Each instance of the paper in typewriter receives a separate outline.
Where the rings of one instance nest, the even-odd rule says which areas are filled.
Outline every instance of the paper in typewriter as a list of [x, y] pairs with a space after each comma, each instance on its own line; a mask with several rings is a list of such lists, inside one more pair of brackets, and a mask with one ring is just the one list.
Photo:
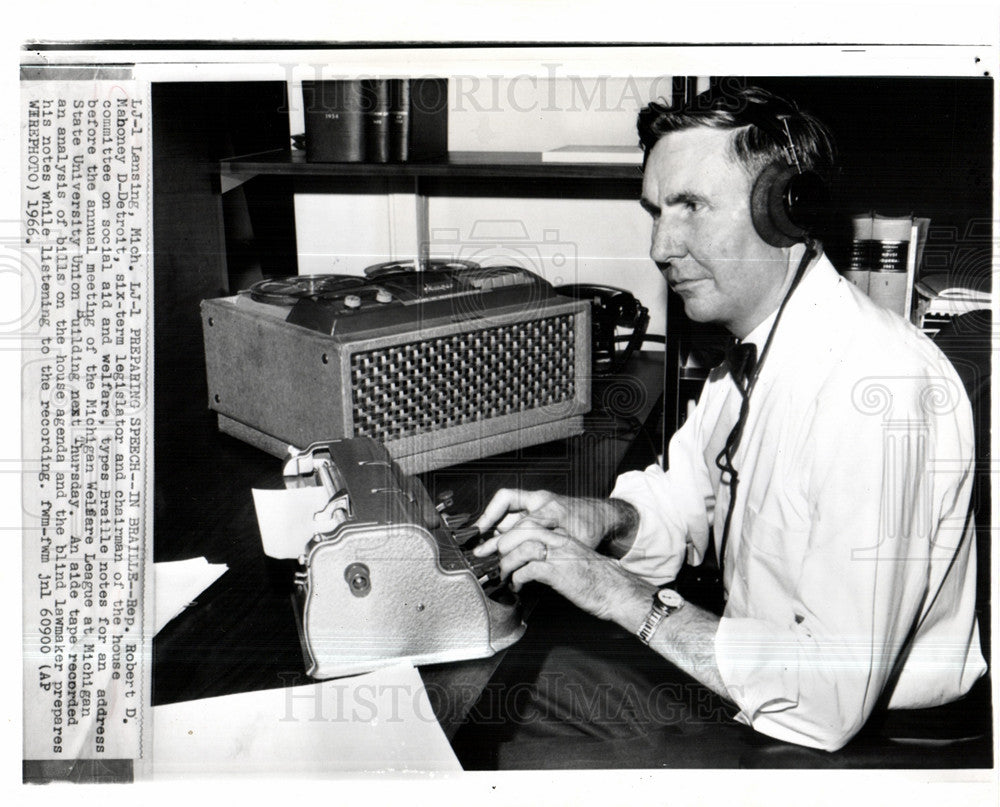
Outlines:
[[306, 487], [286, 490], [273, 490], [253, 489], [253, 498], [265, 554], [273, 558], [282, 559], [297, 558], [302, 555], [308, 542], [317, 531], [317, 523], [313, 516], [322, 510], [329, 497], [323, 487]]

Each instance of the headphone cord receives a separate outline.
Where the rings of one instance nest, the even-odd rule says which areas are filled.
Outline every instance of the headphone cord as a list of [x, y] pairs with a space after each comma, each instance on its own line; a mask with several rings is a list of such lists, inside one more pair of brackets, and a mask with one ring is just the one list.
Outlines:
[[745, 391], [741, 389], [742, 400], [738, 419], [727, 437], [725, 444], [715, 461], [722, 474], [722, 482], [728, 482], [730, 490], [730, 498], [721, 539], [719, 543], [718, 562], [721, 579], [732, 516], [735, 509], [739, 479], [739, 473], [733, 465], [733, 459], [741, 440], [749, 412], [750, 398], [768, 354], [783, 313], [793, 293], [798, 286], [808, 266], [820, 253], [820, 247], [814, 239], [805, 240], [806, 250], [799, 263], [792, 281], [783, 299], [755, 367], [747, 384]]

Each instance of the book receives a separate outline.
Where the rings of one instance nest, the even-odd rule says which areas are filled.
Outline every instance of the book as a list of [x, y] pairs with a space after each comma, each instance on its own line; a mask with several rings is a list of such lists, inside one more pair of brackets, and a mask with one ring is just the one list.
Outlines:
[[396, 162], [405, 162], [409, 156], [410, 98], [410, 81], [406, 79], [390, 79], [389, 84], [389, 160]]
[[913, 294], [914, 282], [930, 220], [911, 216], [886, 216], [876, 213], [862, 213], [852, 217], [852, 243], [850, 265], [843, 273], [846, 279], [868, 294], [872, 301], [909, 319], [913, 306]]
[[407, 160], [425, 160], [448, 155], [448, 78], [415, 78], [409, 80], [409, 119]]
[[307, 80], [302, 82], [304, 109], [306, 160], [310, 162], [362, 162], [365, 158], [365, 125], [364, 94], [361, 80], [337, 80], [315, 81]]
[[867, 294], [869, 285], [873, 249], [872, 232], [873, 218], [871, 212], [852, 216], [852, 240], [849, 267], [843, 273], [845, 278]]
[[904, 303], [904, 315], [910, 318], [915, 324], [920, 324], [915, 315], [914, 295], [918, 270], [921, 264], [930, 225], [930, 219], [925, 217], [914, 217], [911, 229], [910, 246], [908, 257], [906, 295]]
[[872, 237], [873, 247], [871, 272], [906, 273], [913, 222], [913, 216], [889, 217], [875, 213], [872, 218]]
[[607, 145], [603, 146], [587, 145], [568, 145], [542, 152], [541, 158], [543, 163], [584, 163], [627, 164], [641, 166], [643, 157], [642, 149], [638, 146], [623, 146]]
[[362, 79], [364, 118], [365, 160], [372, 163], [387, 163], [390, 157], [390, 133], [389, 129], [390, 107], [390, 80], [381, 78]]
[[371, 78], [354, 80], [308, 81], [302, 83], [306, 131], [299, 141], [304, 143], [307, 162], [363, 162], [380, 163], [430, 159], [448, 155], [448, 80], [441, 78], [401, 79]]
[[875, 214], [872, 220], [872, 259], [868, 293], [870, 298], [883, 307], [905, 317], [909, 314], [906, 305], [913, 279], [908, 271], [911, 254], [910, 245], [913, 217], [888, 217]]

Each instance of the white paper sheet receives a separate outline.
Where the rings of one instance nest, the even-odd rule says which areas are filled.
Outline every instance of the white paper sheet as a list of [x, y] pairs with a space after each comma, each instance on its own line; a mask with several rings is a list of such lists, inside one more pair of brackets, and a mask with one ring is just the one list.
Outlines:
[[157, 633], [201, 593], [220, 577], [228, 568], [225, 564], [209, 564], [204, 557], [179, 561], [154, 563], [155, 614], [155, 633]]
[[296, 558], [303, 554], [305, 546], [317, 530], [313, 516], [327, 505], [329, 496], [323, 487], [316, 486], [283, 490], [252, 490], [265, 555], [275, 558]]
[[359, 676], [288, 688], [267, 690], [160, 706], [153, 708], [154, 777], [240, 775], [322, 776], [355, 771], [461, 771], [461, 767], [433, 713], [418, 671], [410, 665], [399, 665]]

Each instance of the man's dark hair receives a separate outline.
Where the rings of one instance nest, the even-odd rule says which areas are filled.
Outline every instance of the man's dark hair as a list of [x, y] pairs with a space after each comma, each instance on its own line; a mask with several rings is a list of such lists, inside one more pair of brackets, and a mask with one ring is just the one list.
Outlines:
[[732, 141], [733, 156], [753, 177], [773, 161], [785, 161], [786, 138], [783, 133], [786, 120], [803, 171], [812, 170], [826, 177], [832, 169], [835, 158], [834, 140], [826, 126], [813, 115], [800, 109], [793, 103], [758, 87], [746, 87], [723, 82], [716, 87], [696, 96], [688, 102], [673, 105], [654, 101], [640, 111], [638, 118], [638, 130], [645, 161], [658, 140], [668, 133], [699, 127], [734, 130]]

